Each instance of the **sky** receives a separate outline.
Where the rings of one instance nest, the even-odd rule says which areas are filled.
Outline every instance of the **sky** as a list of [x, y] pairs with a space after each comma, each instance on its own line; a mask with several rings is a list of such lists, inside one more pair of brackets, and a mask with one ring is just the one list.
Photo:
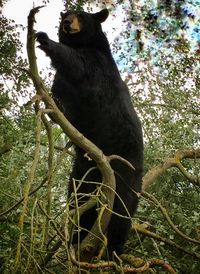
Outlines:
[[[58, 41], [57, 34], [57, 28], [59, 23], [60, 13], [64, 9], [62, 0], [52, 0], [43, 8], [42, 8], [36, 16], [35, 31], [42, 31], [47, 33], [50, 39], [55, 40], [53, 41]], [[15, 20], [16, 24], [21, 24], [25, 27], [27, 26], [27, 17], [30, 10], [34, 7], [43, 5], [42, 0], [9, 0], [3, 9], [3, 13], [7, 18]], [[105, 23], [102, 24], [103, 29], [107, 34], [109, 41], [112, 42], [116, 35], [120, 33], [122, 24], [121, 21], [123, 17], [122, 11], [120, 11], [120, 16], [117, 16], [117, 20], [113, 16], [109, 16]], [[45, 68], [50, 66], [50, 61], [40, 49], [36, 49], [36, 53], [39, 70], [45, 69]], [[23, 53], [26, 58], [26, 35], [27, 35], [26, 31], [20, 31], [20, 38], [22, 42], [23, 46]], [[94, 4], [94, 12], [100, 10]], [[107, 6], [108, 8], [111, 6]]]
[[[60, 13], [63, 9], [63, 4], [61, 0], [53, 0], [45, 7], [41, 9], [39, 13], [36, 16], [35, 31], [43, 31], [48, 33], [49, 37], [53, 40], [57, 41], [57, 30], [56, 26], [58, 26], [59, 19]], [[14, 20], [18, 24], [22, 24], [25, 28], [27, 25], [27, 17], [30, 11], [34, 7], [43, 5], [42, 0], [34, 0], [36, 1], [28, 0], [9, 0], [5, 6], [3, 13], [9, 18]], [[36, 54], [38, 58], [38, 65], [39, 69], [45, 68], [45, 67], [49, 66], [50, 62], [49, 58], [46, 58], [44, 53], [40, 50], [36, 48]], [[23, 53], [26, 58], [26, 41], [27, 29], [24, 31], [20, 31], [20, 38], [22, 42], [23, 46]]]
[[[8, 0], [6, 4], [3, 9], [3, 14], [9, 19], [14, 20], [16, 24], [21, 24], [26, 29], [22, 31], [19, 27], [20, 39], [23, 45], [22, 52], [22, 57], [27, 59], [26, 41], [27, 31], [27, 17], [31, 9], [38, 6], [43, 6], [42, 0]], [[65, 10], [64, 8], [62, 0], [50, 0], [48, 4], [39, 11], [36, 15], [36, 21], [34, 27], [35, 31], [42, 31], [47, 33], [51, 40], [58, 41], [57, 35], [59, 22], [60, 18], [60, 12]], [[122, 28], [123, 12], [122, 8], [118, 6], [117, 9], [112, 11], [117, 12], [117, 18], [111, 15], [108, 18], [102, 25], [103, 30], [107, 33], [107, 37], [111, 43], [117, 35], [121, 32]], [[47, 57], [44, 52], [36, 47], [36, 53], [38, 69], [40, 71], [42, 71], [42, 78], [48, 72], [51, 65], [50, 58]], [[27, 102], [28, 98], [26, 98], [19, 96], [19, 105], [23, 105]], [[94, 4], [93, 9], [95, 13], [101, 9]], [[10, 90], [12, 90], [12, 83], [10, 82], [6, 85], [10, 86]], [[110, 8], [110, 6], [108, 5], [105, 7]], [[36, 44], [37, 47], [37, 41]]]

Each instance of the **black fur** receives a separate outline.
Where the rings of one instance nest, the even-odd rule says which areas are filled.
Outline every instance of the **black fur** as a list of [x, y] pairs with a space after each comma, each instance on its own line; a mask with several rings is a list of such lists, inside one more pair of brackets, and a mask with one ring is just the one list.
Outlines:
[[[122, 215], [128, 216], [123, 204], [124, 203], [132, 216], [136, 209], [138, 202], [138, 196], [133, 192], [140, 192], [143, 167], [143, 142], [141, 124], [133, 108], [128, 89], [121, 78], [111, 53], [108, 41], [101, 28], [101, 22], [105, 21], [108, 15], [108, 11], [104, 10], [95, 14], [91, 14], [84, 12], [77, 12], [76, 14], [81, 25], [81, 31], [73, 34], [63, 32], [63, 21], [69, 13], [61, 14], [62, 18], [59, 31], [59, 43], [53, 41], [49, 39], [46, 33], [40, 32], [36, 34], [36, 38], [39, 43], [39, 47], [51, 58], [52, 64], [56, 70], [56, 74], [52, 88], [53, 98], [62, 106], [62, 110], [69, 121], [82, 133], [93, 142], [107, 155], [115, 154], [119, 155], [127, 160], [135, 167], [135, 171], [123, 163], [118, 160], [113, 160], [112, 165], [116, 175], [116, 191], [121, 198], [123, 203], [116, 196], [114, 206], [114, 211]], [[123, 247], [128, 234], [131, 222], [127, 219], [119, 217], [113, 214], [108, 229], [108, 248], [111, 253], [114, 249], [118, 254], [122, 253]], [[77, 179], [81, 179], [86, 172], [96, 164], [92, 161], [90, 161], [83, 155], [86, 153], [76, 146], [76, 156], [71, 177]], [[92, 209], [81, 217], [80, 223], [83, 228], [90, 229], [96, 218], [96, 210]], [[99, 171], [95, 169], [88, 174], [85, 180], [93, 182], [101, 182], [101, 175]], [[94, 190], [95, 184], [90, 184], [82, 183], [79, 192], [87, 193]], [[69, 192], [72, 193], [74, 188], [70, 182]], [[82, 239], [87, 233], [82, 232], [81, 237]]]

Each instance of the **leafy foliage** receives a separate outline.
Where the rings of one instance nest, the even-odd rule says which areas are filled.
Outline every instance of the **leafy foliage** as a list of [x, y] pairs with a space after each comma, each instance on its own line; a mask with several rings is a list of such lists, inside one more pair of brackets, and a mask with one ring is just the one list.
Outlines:
[[[199, 0], [182, 1], [151, 1], [110, 1], [114, 8], [112, 12], [115, 17], [118, 11], [123, 10], [123, 26], [121, 31], [115, 39], [112, 45], [115, 58], [131, 91], [133, 103], [142, 119], [145, 139], [145, 173], [151, 171], [154, 166], [165, 163], [165, 159], [179, 150], [188, 148], [199, 149], [200, 82], [199, 75], [200, 43]], [[37, 108], [33, 108], [31, 103], [26, 104], [34, 93], [26, 72], [27, 68], [27, 63], [21, 55], [21, 44], [18, 31], [20, 27], [3, 16], [0, 25], [1, 42], [0, 47], [0, 69], [2, 77], [0, 87], [0, 110], [1, 114], [0, 133], [0, 178], [1, 182], [0, 201], [1, 214], [0, 219], [0, 269], [6, 273], [14, 270], [17, 247], [20, 236], [18, 225], [23, 203], [23, 196], [27, 180], [30, 174], [37, 144], [36, 133], [41, 136], [39, 159], [28, 201], [28, 207], [25, 215], [22, 258], [18, 273], [30, 272], [33, 266], [39, 264], [39, 260], [54, 246], [56, 236], [61, 231], [66, 205], [67, 181], [74, 150], [65, 148], [68, 138], [64, 136], [60, 128], [50, 122], [43, 122], [41, 130], [37, 132], [38, 120], [38, 113]], [[170, 243], [146, 235], [139, 232], [131, 234], [126, 249], [128, 253], [148, 259], [155, 257], [170, 263], [180, 273], [198, 273], [200, 265], [199, 244], [189, 241], [177, 234], [163, 215], [159, 205], [154, 202], [149, 198], [142, 196], [139, 207], [133, 223], [145, 225], [149, 231], [171, 241]], [[148, 192], [155, 196], [159, 202], [165, 209], [176, 227], [190, 238], [200, 241], [200, 211], [199, 176], [200, 172], [199, 157], [184, 159], [182, 163], [184, 170], [197, 178], [196, 184], [176, 168], [170, 168], [149, 187]], [[55, 273], [66, 273], [65, 261], [66, 257], [65, 248], [58, 252], [50, 265]], [[91, 9], [96, 1], [68, 1], [67, 5], [82, 7], [87, 2]], [[156, 273], [164, 273], [163, 268], [155, 268]], [[49, 138], [48, 125], [53, 136]], [[98, 5], [104, 5], [101, 0]], [[12, 205], [16, 206], [11, 210]]]

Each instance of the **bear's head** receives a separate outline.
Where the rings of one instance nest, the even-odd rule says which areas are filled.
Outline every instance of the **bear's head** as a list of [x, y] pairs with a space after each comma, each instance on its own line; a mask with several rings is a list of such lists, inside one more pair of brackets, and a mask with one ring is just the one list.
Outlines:
[[83, 48], [88, 47], [86, 48], [94, 47], [98, 44], [103, 36], [105, 37], [102, 31], [101, 24], [103, 22], [107, 19], [109, 13], [107, 9], [104, 9], [99, 12], [95, 13], [89, 13], [82, 11], [71, 11], [64, 13], [61, 12], [61, 20], [59, 30], [59, 41], [64, 44], [74, 48]]

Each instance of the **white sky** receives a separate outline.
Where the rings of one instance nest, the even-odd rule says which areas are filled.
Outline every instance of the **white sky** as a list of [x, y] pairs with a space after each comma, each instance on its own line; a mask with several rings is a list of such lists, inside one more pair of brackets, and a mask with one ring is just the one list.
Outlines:
[[[50, 0], [50, 3], [48, 4], [37, 13], [36, 16], [35, 31], [41, 31], [46, 32], [50, 38], [55, 41], [58, 41], [57, 34], [57, 27], [59, 23], [60, 13], [63, 9], [63, 4], [62, 0]], [[30, 11], [33, 6], [43, 6], [42, 0], [9, 0], [5, 6], [3, 10], [3, 14], [7, 17], [14, 20], [18, 24], [22, 24], [25, 28], [27, 25], [27, 17]], [[112, 42], [115, 36], [120, 33], [122, 24], [120, 19], [123, 16], [122, 11], [118, 12], [117, 20], [110, 15], [103, 25], [103, 30], [107, 32], [107, 35], [110, 42]], [[43, 69], [49, 66], [50, 62], [49, 58], [45, 57], [45, 54], [40, 50], [36, 48], [36, 53], [39, 70]], [[26, 30], [20, 33], [21, 40], [23, 44], [23, 53], [26, 58]], [[94, 4], [94, 11], [100, 10]], [[115, 28], [114, 34], [113, 36], [112, 28]]]
[[[48, 33], [49, 37], [53, 40], [57, 41], [57, 30], [56, 26], [58, 26], [59, 19], [60, 13], [63, 9], [63, 4], [61, 0], [53, 0], [45, 7], [41, 9], [39, 13], [36, 14], [36, 20], [35, 27], [36, 31], [43, 31]], [[22, 24], [25, 28], [27, 25], [27, 17], [30, 11], [33, 7], [33, 0], [9, 0], [5, 6], [3, 12], [9, 19], [14, 19], [17, 24]], [[44, 67], [49, 66], [50, 62], [49, 58], [46, 58], [44, 53], [41, 50], [37, 49], [36, 52], [39, 69], [46, 68]], [[26, 42], [27, 28], [24, 32], [20, 32], [21, 40], [23, 44], [23, 52], [26, 57]], [[43, 5], [41, 0], [34, 0], [34, 7]]]

